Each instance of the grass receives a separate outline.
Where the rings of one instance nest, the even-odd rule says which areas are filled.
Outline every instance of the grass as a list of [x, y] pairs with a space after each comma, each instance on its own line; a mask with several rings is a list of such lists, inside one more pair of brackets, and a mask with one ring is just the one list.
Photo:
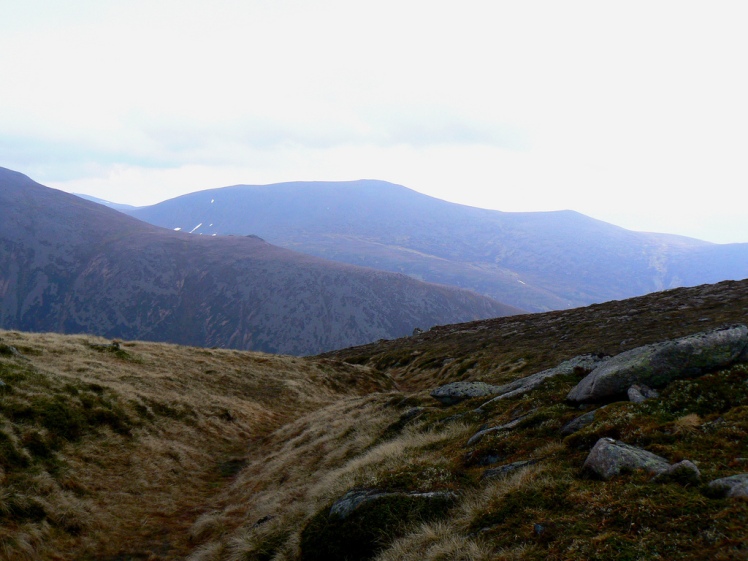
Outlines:
[[[434, 386], [459, 378], [502, 383], [548, 368], [585, 351], [615, 353], [642, 344], [710, 328], [710, 322], [734, 322], [748, 310], [748, 283], [727, 283], [716, 288], [688, 289], [576, 310], [441, 328], [416, 336], [304, 359], [234, 351], [131, 342], [111, 343], [91, 337], [0, 332], [0, 340], [23, 354], [0, 353], [0, 516], [0, 559], [263, 561], [333, 559], [393, 561], [574, 560], [735, 560], [748, 558], [748, 501], [713, 497], [705, 484], [716, 478], [748, 472], [748, 365], [737, 365], [661, 388], [659, 397], [640, 404], [618, 402], [596, 412], [594, 421], [569, 437], [559, 434], [562, 426], [590, 409], [568, 405], [564, 397], [579, 380], [579, 375], [553, 377], [531, 392], [482, 407], [485, 397], [445, 408], [427, 395]], [[665, 457], [670, 463], [689, 458], [701, 469], [702, 481], [653, 481], [651, 475], [635, 471], [601, 482], [580, 469], [591, 447], [602, 436], [611, 436]], [[343, 521], [330, 515], [331, 504], [355, 487], [395, 494], [364, 505]], [[470, 446], [467, 441], [480, 430], [522, 419], [513, 429], [491, 432]], [[451, 493], [442, 504], [406, 495], [433, 492]], [[486, 470], [527, 461], [501, 477], [485, 478]]]

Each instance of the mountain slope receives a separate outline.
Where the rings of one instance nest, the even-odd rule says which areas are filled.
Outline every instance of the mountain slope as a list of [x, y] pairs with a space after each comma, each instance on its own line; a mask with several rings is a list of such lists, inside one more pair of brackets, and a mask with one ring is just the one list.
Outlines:
[[[429, 392], [445, 382], [458, 380], [504, 384], [555, 366], [582, 353], [616, 354], [643, 345], [743, 321], [748, 313], [748, 281], [728, 281], [576, 309], [443, 326], [420, 335], [304, 358], [137, 342], [114, 345], [93, 337], [0, 332], [0, 560], [131, 559], [210, 561], [262, 560], [307, 561], [497, 561], [744, 560], [748, 551], [748, 501], [714, 492], [709, 482], [748, 473], [748, 363], [737, 363], [659, 387], [659, 395], [639, 404], [625, 399], [592, 410], [564, 399], [584, 374], [573, 370], [549, 379], [529, 392], [489, 403], [482, 397], [444, 407]], [[595, 442], [607, 438], [617, 439], [674, 463], [686, 459], [699, 467], [700, 478], [655, 478], [645, 470], [632, 468], [605, 480], [582, 468]], [[585, 427], [569, 434], [564, 427], [581, 416], [593, 417]]]
[[330, 262], [273, 246], [255, 237], [199, 237], [154, 227], [97, 204], [40, 185], [15, 172], [0, 169], [0, 327], [69, 333], [88, 332], [105, 336], [173, 342], [187, 345], [220, 346], [295, 354], [308, 354], [411, 333], [414, 328], [507, 314], [519, 311], [472, 292], [418, 282], [410, 277]]
[[242, 185], [202, 191], [127, 212], [152, 224], [205, 234], [255, 234], [274, 244], [338, 261], [405, 273], [420, 279], [472, 289], [528, 311], [563, 309], [603, 301], [625, 298], [673, 287], [748, 277], [748, 244], [721, 246], [684, 237], [629, 231], [570, 211], [527, 213], [510, 213], [480, 209], [449, 203], [417, 193], [404, 187], [380, 181], [366, 180], [349, 182], [301, 182], [259, 186]]

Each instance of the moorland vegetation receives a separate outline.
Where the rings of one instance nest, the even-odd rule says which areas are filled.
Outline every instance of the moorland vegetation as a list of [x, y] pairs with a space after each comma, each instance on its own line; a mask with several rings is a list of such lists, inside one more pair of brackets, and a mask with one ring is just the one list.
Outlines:
[[[413, 336], [302, 358], [131, 341], [116, 343], [90, 337], [0, 331], [0, 478], [0, 555], [8, 559], [172, 559], [249, 561], [339, 559], [415, 560], [562, 559], [745, 559], [748, 554], [748, 500], [714, 492], [709, 482], [748, 472], [748, 364], [737, 362], [659, 386], [657, 396], [638, 403], [618, 395], [605, 405], [570, 402], [566, 397], [587, 373], [573, 370], [547, 379], [532, 390], [494, 401], [481, 396], [445, 406], [430, 395], [435, 388], [454, 382], [510, 383], [581, 355], [612, 356], [645, 345], [747, 321], [748, 281], [730, 281], [575, 309], [439, 327]], [[663, 457], [669, 465], [687, 459], [699, 468], [700, 478], [658, 478], [646, 470], [628, 469], [606, 480], [582, 468], [594, 444], [607, 437]], [[596, 409], [593, 420], [575, 432], [564, 430], [569, 422]], [[474, 439], [476, 433], [491, 427], [504, 427]]]

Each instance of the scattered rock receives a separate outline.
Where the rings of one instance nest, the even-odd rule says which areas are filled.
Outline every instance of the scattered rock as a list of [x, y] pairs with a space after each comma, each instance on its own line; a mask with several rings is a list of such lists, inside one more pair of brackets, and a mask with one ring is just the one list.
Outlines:
[[19, 358], [25, 358], [15, 347], [0, 342], [0, 355], [13, 356]]
[[539, 460], [525, 460], [523, 461], [519, 461], [509, 464], [485, 470], [481, 478], [482, 479], [493, 479], [506, 476], [512, 472], [517, 470], [523, 467], [536, 464]]
[[643, 384], [635, 384], [628, 389], [627, 394], [630, 402], [640, 403], [652, 398], [658, 398], [659, 394], [657, 391]]
[[399, 492], [385, 492], [375, 489], [356, 488], [349, 491], [342, 497], [333, 504], [329, 512], [330, 516], [335, 515], [340, 519], [344, 519], [351, 515], [357, 508], [366, 503], [377, 500], [393, 497], [404, 497], [408, 498], [444, 501], [453, 501], [457, 499], [456, 493], [445, 491], [440, 491], [420, 493], [416, 492], [411, 493]]
[[383, 493], [374, 489], [352, 489], [334, 503], [330, 510], [330, 515], [336, 515], [341, 518], [345, 518], [349, 515], [359, 506], [364, 503], [367, 499], [371, 500], [378, 495]]
[[440, 387], [432, 391], [430, 395], [445, 405], [454, 405], [466, 399], [496, 394], [500, 387], [481, 382], [454, 382]]
[[532, 412], [521, 416], [505, 424], [498, 426], [487, 428], [479, 431], [475, 434], [468, 440], [467, 445], [470, 446], [478, 442], [482, 438], [486, 435], [494, 432], [498, 432], [511, 429], [515, 427], [523, 420], [529, 416]]
[[700, 471], [694, 463], [688, 460], [684, 460], [671, 465], [663, 472], [655, 477], [652, 481], [665, 482], [670, 481], [679, 483], [683, 485], [692, 484], [696, 484], [699, 482], [701, 475]]
[[591, 424], [594, 420], [597, 412], [608, 406], [605, 405], [597, 409], [587, 412], [564, 425], [560, 430], [560, 434], [563, 436], [567, 436], [572, 434]]
[[583, 469], [591, 472], [603, 479], [607, 480], [627, 470], [643, 469], [649, 473], [658, 474], [665, 472], [670, 466], [664, 458], [647, 451], [610, 438], [600, 438], [592, 449], [583, 465]]
[[479, 409], [495, 401], [505, 399], [526, 393], [538, 387], [546, 380], [556, 376], [577, 373], [581, 375], [589, 373], [596, 367], [607, 360], [608, 358], [601, 355], [589, 354], [578, 356], [564, 362], [553, 368], [542, 371], [501, 386], [494, 386], [496, 397], [481, 405]]
[[568, 394], [567, 399], [574, 402], [596, 401], [624, 394], [634, 383], [645, 384], [655, 387], [662, 387], [672, 380], [697, 376], [717, 368], [726, 366], [736, 361], [748, 345], [748, 328], [744, 324], [700, 333], [677, 339], [640, 347], [621, 353], [596, 368], [586, 377]]
[[735, 498], [741, 497], [748, 498], [748, 472], [714, 480], [708, 484], [708, 488], [717, 495], [722, 497]]

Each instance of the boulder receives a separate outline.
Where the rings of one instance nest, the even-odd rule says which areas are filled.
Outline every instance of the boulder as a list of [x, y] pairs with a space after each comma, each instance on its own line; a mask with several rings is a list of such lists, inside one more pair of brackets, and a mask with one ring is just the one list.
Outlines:
[[655, 477], [654, 481], [666, 482], [669, 481], [676, 482], [684, 485], [691, 484], [696, 484], [699, 482], [701, 475], [700, 471], [694, 463], [688, 460], [683, 460], [668, 467], [668, 469]]
[[532, 413], [531, 412], [502, 425], [488, 428], [481, 430], [475, 434], [468, 440], [467, 445], [470, 446], [476, 443], [486, 435], [492, 433], [511, 429], [515, 427]]
[[575, 373], [581, 375], [589, 373], [596, 367], [609, 358], [601, 355], [587, 354], [578, 356], [563, 362], [557, 366], [519, 379], [507, 384], [495, 387], [494, 398], [481, 405], [479, 409], [495, 401], [502, 400], [526, 393], [538, 387], [546, 380], [553, 377], [563, 375], [567, 375]]
[[340, 519], [344, 519], [351, 515], [356, 509], [362, 505], [374, 501], [394, 497], [403, 497], [407, 498], [428, 500], [445, 501], [449, 502], [458, 499], [455, 493], [447, 491], [439, 491], [419, 493], [417, 492], [408, 493], [402, 492], [386, 492], [375, 489], [357, 488], [349, 491], [342, 497], [335, 502], [330, 509], [329, 514], [331, 516], [335, 515]]
[[514, 462], [510, 464], [499, 466], [495, 468], [486, 469], [480, 479], [493, 479], [506, 476], [512, 472], [526, 466], [536, 464], [539, 460], [525, 460]]
[[567, 436], [572, 434], [591, 424], [594, 420], [597, 412], [606, 407], [606, 405], [588, 412], [587, 412], [564, 425], [560, 430], [560, 434], [563, 436]]
[[454, 382], [440, 387], [432, 391], [430, 395], [445, 405], [453, 405], [467, 399], [478, 397], [482, 397], [490, 395], [494, 395], [500, 391], [501, 387], [492, 385], [482, 382]]
[[714, 480], [708, 484], [708, 488], [717, 495], [732, 498], [737, 498], [739, 497], [748, 498], [748, 472]]
[[623, 471], [641, 469], [654, 474], [660, 474], [666, 471], [670, 467], [668, 462], [664, 458], [647, 451], [610, 438], [601, 438], [592, 449], [583, 465], [583, 469], [593, 473], [603, 479], [607, 480], [619, 474]]
[[744, 325], [735, 325], [664, 342], [636, 348], [617, 355], [596, 368], [588, 375], [568, 394], [567, 399], [573, 402], [585, 402], [609, 399], [624, 394], [634, 384], [644, 384], [654, 387], [661, 387], [673, 380], [701, 375], [711, 370], [729, 365], [737, 360], [748, 345], [748, 328]]
[[655, 390], [643, 384], [635, 384], [628, 389], [627, 393], [629, 400], [634, 403], [641, 403], [649, 399], [659, 397], [659, 393]]

